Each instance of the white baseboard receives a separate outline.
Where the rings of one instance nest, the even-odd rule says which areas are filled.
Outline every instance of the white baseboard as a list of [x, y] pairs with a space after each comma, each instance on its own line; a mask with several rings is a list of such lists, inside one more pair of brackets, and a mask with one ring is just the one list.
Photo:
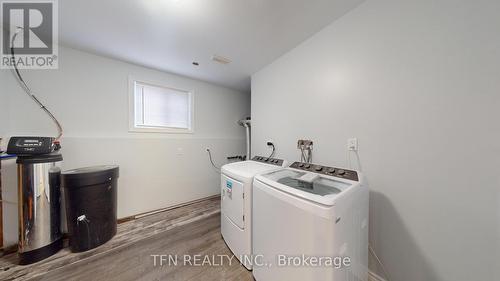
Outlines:
[[386, 280], [370, 270], [369, 269], [368, 276], [368, 281], [386, 281]]

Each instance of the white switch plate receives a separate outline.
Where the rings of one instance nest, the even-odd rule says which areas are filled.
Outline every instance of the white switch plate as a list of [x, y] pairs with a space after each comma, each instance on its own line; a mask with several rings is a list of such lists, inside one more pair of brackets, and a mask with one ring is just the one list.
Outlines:
[[357, 151], [358, 149], [358, 142], [357, 138], [351, 138], [349, 139], [348, 139], [347, 143], [347, 147], [349, 151]]

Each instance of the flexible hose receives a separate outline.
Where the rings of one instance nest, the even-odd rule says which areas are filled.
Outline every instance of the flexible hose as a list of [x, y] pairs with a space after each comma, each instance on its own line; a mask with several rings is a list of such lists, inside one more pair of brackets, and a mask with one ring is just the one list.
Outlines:
[[271, 153], [267, 159], [268, 160], [274, 156], [275, 152], [275, 145], [273, 144], [271, 144], [272, 148], [272, 152]]
[[59, 141], [63, 134], [63, 130], [61, 125], [54, 115], [38, 100], [22, 77], [15, 61], [14, 42], [22, 27], [18, 27], [17, 30], [13, 36], [11, 42], [11, 56], [13, 61], [14, 71], [16, 77], [21, 84], [22, 87], [26, 94], [45, 112], [51, 119], [55, 124], [58, 130], [58, 134], [54, 141]]
[[209, 159], [213, 167], [219, 172], [220, 172], [221, 168], [217, 167], [214, 162], [212, 158], [211, 152], [210, 149], [207, 148], [207, 152], [208, 152]]

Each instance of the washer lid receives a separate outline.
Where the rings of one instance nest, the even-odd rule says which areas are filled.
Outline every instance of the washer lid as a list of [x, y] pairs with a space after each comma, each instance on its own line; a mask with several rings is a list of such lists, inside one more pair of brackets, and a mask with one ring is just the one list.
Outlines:
[[289, 193], [317, 202], [327, 205], [332, 205], [333, 203], [332, 199], [336, 197], [341, 192], [349, 188], [352, 184], [336, 180], [328, 177], [324, 177], [316, 173], [305, 172], [288, 169], [283, 169], [281, 170], [275, 171], [262, 175], [261, 177], [266, 179], [266, 182], [271, 183], [273, 187], [277, 188]]
[[279, 166], [262, 163], [254, 161], [248, 160], [249, 161], [244, 161], [227, 164], [222, 167], [222, 172], [226, 174], [230, 174], [232, 176], [236, 177], [240, 177], [248, 179], [252, 179], [255, 175], [272, 170], [279, 169]]

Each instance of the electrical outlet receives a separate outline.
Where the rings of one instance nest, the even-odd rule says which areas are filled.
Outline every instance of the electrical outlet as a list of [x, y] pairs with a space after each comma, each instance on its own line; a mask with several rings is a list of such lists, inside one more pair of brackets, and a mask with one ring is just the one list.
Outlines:
[[313, 141], [311, 140], [305, 140], [299, 139], [297, 142], [297, 148], [300, 149], [308, 149], [312, 148], [313, 145]]
[[349, 151], [357, 151], [358, 149], [358, 139], [356, 138], [351, 138], [347, 140], [347, 147]]
[[298, 140], [297, 143], [297, 148], [300, 149], [303, 147], [304, 143], [304, 141], [302, 140]]

